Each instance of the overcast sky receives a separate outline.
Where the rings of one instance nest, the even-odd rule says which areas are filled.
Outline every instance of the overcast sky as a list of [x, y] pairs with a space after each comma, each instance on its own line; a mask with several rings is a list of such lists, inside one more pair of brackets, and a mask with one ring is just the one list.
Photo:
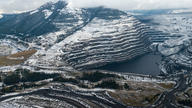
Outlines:
[[[188, 8], [192, 7], [192, 0], [68, 0], [73, 7], [89, 7], [98, 6], [102, 5], [108, 7], [122, 9], [126, 10], [135, 9], [158, 9], [177, 8]], [[30, 10], [32, 10], [49, 1], [58, 1], [56, 0], [0, 0], [0, 13], [13, 13], [25, 11]]]

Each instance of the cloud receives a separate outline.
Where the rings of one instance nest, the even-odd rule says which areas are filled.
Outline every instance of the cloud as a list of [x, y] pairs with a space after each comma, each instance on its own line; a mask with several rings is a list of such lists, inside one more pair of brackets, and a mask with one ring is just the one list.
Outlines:
[[[142, 9], [159, 9], [178, 8], [188, 8], [192, 6], [192, 0], [66, 0], [69, 1], [70, 5], [74, 7], [88, 7], [103, 6], [113, 8], [121, 9], [125, 10]], [[9, 13], [21, 12], [35, 9], [36, 8], [37, 8], [43, 4], [50, 1], [58, 1], [56, 0], [0, 0], [0, 12]]]
[[[70, 0], [74, 6], [75, 7], [87, 7], [98, 6], [102, 5], [107, 7], [111, 7], [125, 10], [142, 9], [160, 9], [177, 8], [188, 8], [192, 6], [192, 0]], [[80, 1], [82, 2], [79, 2]]]
[[0, 13], [16, 13], [25, 11], [32, 10], [39, 7], [40, 6], [45, 3], [50, 1], [54, 1], [52, 0], [0, 0]]

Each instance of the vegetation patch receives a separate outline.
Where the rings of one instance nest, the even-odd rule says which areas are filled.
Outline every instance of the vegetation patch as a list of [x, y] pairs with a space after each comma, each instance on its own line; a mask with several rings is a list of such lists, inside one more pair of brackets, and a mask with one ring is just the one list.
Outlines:
[[192, 107], [192, 101], [189, 99], [185, 99], [187, 100], [179, 100], [178, 103], [182, 105]]
[[[122, 83], [119, 81], [118, 82], [122, 85], [119, 85], [125, 87], [122, 89], [115, 89], [115, 91], [114, 92], [108, 91], [109, 95], [115, 99], [119, 101], [124, 103], [125, 105], [139, 107], [146, 107], [150, 105], [154, 104], [154, 103], [162, 93], [170, 89], [165, 89], [165, 88], [161, 86], [157, 85], [159, 83], [147, 82], [141, 82], [129, 81], [123, 80]], [[171, 84], [165, 84], [166, 86], [166, 88], [170, 88], [170, 85], [173, 85]], [[164, 87], [164, 83], [163, 85]]]
[[7, 56], [1, 56], [0, 59], [0, 66], [11, 66], [20, 64], [24, 62], [25, 61], [35, 53], [38, 51], [33, 49], [31, 50], [24, 51], [22, 52], [18, 52], [18, 53]]
[[50, 74], [45, 73], [41, 72], [43, 73], [31, 72], [29, 70], [25, 69], [18, 69], [16, 70], [12, 73], [6, 76], [5, 77], [3, 80], [4, 84], [9, 85], [18, 84], [16, 83], [23, 82], [32, 82], [39, 81], [51, 78], [54, 78], [60, 75], [58, 74], [54, 74], [56, 73]]
[[50, 74], [41, 72], [31, 72], [30, 70], [24, 69], [18, 69], [13, 72], [5, 74], [7, 75], [2, 75], [3, 87], [1, 90], [0, 94], [9, 93], [18, 91], [29, 88], [38, 87], [46, 85], [51, 82], [50, 81], [45, 79], [50, 79], [50, 78], [54, 79], [56, 77], [60, 76], [60, 74], [54, 73]]
[[179, 94], [177, 94], [177, 100], [178, 104], [180, 104], [184, 106], [192, 107], [192, 88], [190, 88], [185, 92], [183, 92]]
[[121, 91], [109, 92], [108, 92], [110, 96], [129, 106], [143, 107], [149, 105], [153, 104], [160, 94], [159, 92], [154, 92], [150, 93], [146, 91], [140, 92], [142, 91], [138, 92], [140, 91], [126, 90], [119, 90]]
[[83, 80], [87, 80], [93, 82], [97, 82], [103, 80], [101, 79], [112, 78], [121, 78], [121, 77], [115, 74], [105, 73], [100, 72], [96, 71], [98, 72], [84, 72], [83, 75], [78, 79]]
[[173, 88], [175, 84], [171, 83], [159, 83], [160, 86], [166, 89], [172, 89]]
[[120, 89], [121, 87], [116, 81], [112, 80], [105, 80], [100, 83], [94, 86], [97, 88], [102, 88], [115, 89]]
[[115, 74], [105, 73], [100, 72], [96, 71], [98, 72], [85, 72], [81, 74], [83, 75], [79, 75], [74, 78], [66, 78], [61, 76], [57, 77], [55, 77], [53, 81], [58, 82], [71, 83], [83, 88], [100, 88], [117, 89], [121, 89], [126, 88], [124, 89], [129, 89], [129, 88], [128, 84], [122, 85], [121, 85], [113, 79], [118, 78], [116, 79], [121, 78], [121, 77]]
[[13, 85], [4, 87], [1, 89], [1, 93], [0, 94], [9, 93], [15, 92], [21, 90], [29, 88], [38, 87], [44, 86], [45, 85], [49, 83], [34, 83], [32, 82], [30, 83], [17, 84]]
[[59, 77], [55, 77], [53, 80], [53, 81], [58, 82], [67, 82], [75, 84], [79, 84], [80, 81], [76, 79], [72, 78], [65, 78], [61, 76], [57, 76]]
[[187, 96], [188, 94], [191, 98], [192, 101], [192, 88], [190, 88], [187, 92]]
[[4, 84], [9, 85], [16, 84], [20, 82], [21, 81], [20, 76], [18, 73], [14, 73], [12, 74], [11, 74], [7, 76], [3, 79]]

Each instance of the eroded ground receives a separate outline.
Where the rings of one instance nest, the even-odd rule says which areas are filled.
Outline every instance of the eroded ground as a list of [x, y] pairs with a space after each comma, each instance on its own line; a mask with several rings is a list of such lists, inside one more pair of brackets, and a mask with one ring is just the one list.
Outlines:
[[175, 84], [173, 83], [156, 83], [142, 82], [138, 82], [131, 81], [127, 82], [130, 87], [130, 89], [128, 90], [117, 90], [114, 92], [109, 92], [110, 95], [116, 99], [120, 101], [129, 106], [147, 106], [153, 104], [162, 93], [169, 90], [173, 88]]

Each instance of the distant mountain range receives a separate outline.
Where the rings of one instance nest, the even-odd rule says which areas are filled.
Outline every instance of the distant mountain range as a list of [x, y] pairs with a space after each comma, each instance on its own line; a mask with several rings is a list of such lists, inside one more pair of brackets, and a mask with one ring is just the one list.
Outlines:
[[192, 9], [190, 8], [180, 8], [178, 9], [161, 9], [147, 10], [130, 10], [126, 11], [130, 14], [135, 15], [154, 15], [169, 14], [188, 14], [192, 13]]

